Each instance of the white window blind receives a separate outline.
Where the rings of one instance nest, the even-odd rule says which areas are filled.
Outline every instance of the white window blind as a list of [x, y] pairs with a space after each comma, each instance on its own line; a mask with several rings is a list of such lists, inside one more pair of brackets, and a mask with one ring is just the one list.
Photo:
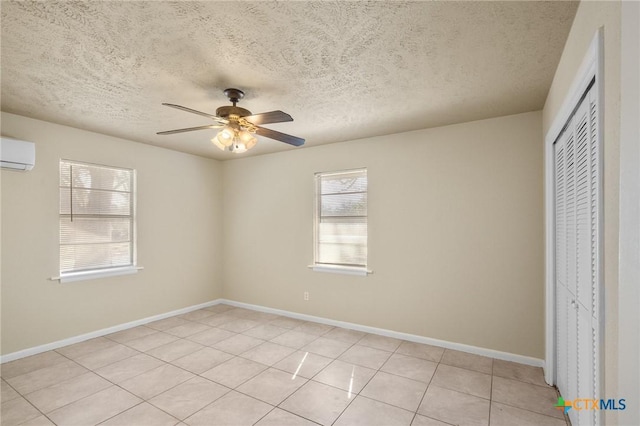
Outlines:
[[60, 214], [59, 218], [60, 234], [60, 275], [78, 272], [93, 271], [101, 271], [135, 265], [135, 247], [134, 243], [135, 229], [135, 170], [61, 160], [60, 165]]
[[315, 252], [315, 265], [334, 265], [356, 267], [367, 267], [367, 169], [359, 169], [339, 172], [318, 173], [315, 175], [316, 183]]

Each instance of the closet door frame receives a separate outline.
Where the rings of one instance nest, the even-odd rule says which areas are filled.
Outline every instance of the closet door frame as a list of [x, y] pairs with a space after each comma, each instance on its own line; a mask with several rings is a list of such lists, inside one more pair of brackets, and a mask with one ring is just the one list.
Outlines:
[[[603, 44], [603, 31], [601, 27], [596, 32], [568, 92], [545, 137], [545, 286], [545, 381], [552, 386], [556, 383], [556, 321], [555, 278], [556, 274], [555, 231], [555, 163], [554, 144], [572, 115], [590, 84], [594, 80], [593, 87], [596, 95], [597, 111], [598, 165], [598, 184], [600, 189], [598, 193], [598, 251], [600, 255], [598, 261], [598, 295], [599, 341], [597, 346], [596, 361], [599, 388], [597, 392], [602, 395], [604, 379], [603, 374], [604, 332], [603, 242], [604, 217], [603, 210], [603, 167], [604, 161], [603, 148], [604, 110], [603, 106], [604, 95], [603, 73], [604, 67]], [[580, 398], [590, 398], [596, 395], [581, 395]]]

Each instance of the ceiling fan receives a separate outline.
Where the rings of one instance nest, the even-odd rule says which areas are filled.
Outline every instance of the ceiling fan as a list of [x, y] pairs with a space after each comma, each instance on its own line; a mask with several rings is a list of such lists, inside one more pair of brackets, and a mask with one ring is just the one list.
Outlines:
[[249, 110], [235, 106], [244, 96], [244, 92], [234, 88], [229, 88], [222, 91], [234, 105], [218, 107], [215, 115], [202, 112], [178, 105], [167, 103], [161, 104], [177, 109], [207, 117], [214, 120], [216, 124], [158, 132], [157, 135], [167, 135], [191, 131], [222, 128], [210, 141], [222, 151], [226, 150], [236, 153], [242, 153], [254, 147], [258, 141], [255, 134], [296, 146], [304, 145], [304, 139], [262, 127], [260, 125], [292, 121], [294, 119], [288, 114], [278, 110], [259, 114], [252, 114]]

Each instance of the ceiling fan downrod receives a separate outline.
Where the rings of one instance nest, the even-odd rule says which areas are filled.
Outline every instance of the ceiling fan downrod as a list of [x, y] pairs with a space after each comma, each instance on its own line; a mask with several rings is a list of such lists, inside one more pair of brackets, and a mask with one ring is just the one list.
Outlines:
[[223, 91], [223, 92], [232, 103], [234, 107], [235, 107], [238, 102], [244, 97], [244, 92], [241, 90], [234, 88], [228, 88]]
[[225, 106], [219, 107], [216, 111], [216, 115], [228, 119], [234, 119], [231, 116], [243, 117], [252, 115], [251, 111], [244, 108], [238, 107], [236, 105], [244, 96], [244, 92], [238, 89], [234, 88], [229, 88], [222, 91], [228, 98], [232, 102], [232, 106]]

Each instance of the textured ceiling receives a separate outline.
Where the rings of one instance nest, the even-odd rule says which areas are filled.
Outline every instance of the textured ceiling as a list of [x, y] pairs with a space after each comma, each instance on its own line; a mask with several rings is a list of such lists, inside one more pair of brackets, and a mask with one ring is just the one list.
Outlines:
[[[228, 102], [221, 90], [235, 86], [245, 91], [247, 97], [238, 105], [257, 113], [280, 109], [292, 115], [295, 122], [265, 126], [308, 139], [305, 147], [542, 109], [577, 7], [576, 2], [417, 2], [395, 1], [361, 2], [166, 2], [162, 1], [112, 2], [1, 1], [1, 108], [9, 112], [218, 159], [238, 158], [235, 154], [221, 152], [209, 142], [213, 129], [169, 136], [156, 136], [155, 132], [212, 123], [206, 118], [162, 106], [164, 101], [211, 113]], [[297, 148], [260, 137], [258, 146], [244, 156]]]

